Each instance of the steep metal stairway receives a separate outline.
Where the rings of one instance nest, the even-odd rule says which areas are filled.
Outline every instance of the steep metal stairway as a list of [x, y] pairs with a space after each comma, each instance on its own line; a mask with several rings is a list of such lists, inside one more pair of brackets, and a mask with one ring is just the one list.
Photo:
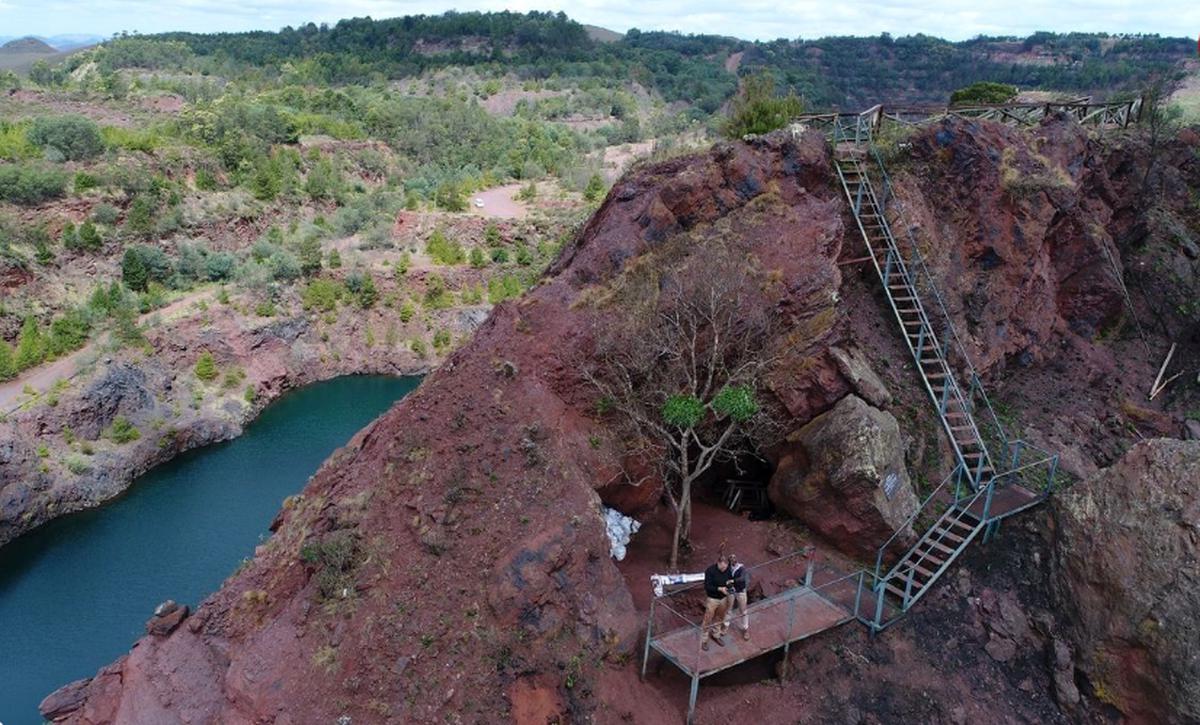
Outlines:
[[862, 158], [865, 150], [856, 145], [843, 151], [836, 160], [838, 174], [853, 211], [856, 221], [926, 389], [932, 399], [957, 460], [970, 475], [971, 489], [976, 490], [994, 475], [996, 470], [972, 414], [972, 408], [947, 361], [949, 333], [940, 338], [928, 314], [912, 274], [886, 219]]
[[[876, 632], [897, 620], [920, 599], [977, 536], [990, 537], [1002, 519], [1037, 504], [1050, 494], [1058, 457], [1020, 440], [1009, 441], [955, 332], [948, 312], [911, 234], [901, 243], [894, 235], [885, 212], [893, 194], [884, 164], [871, 140], [873, 125], [881, 121], [877, 108], [856, 116], [852, 128], [835, 119], [832, 136], [837, 174], [890, 306], [913, 358], [917, 372], [934, 406], [954, 455], [954, 469], [925, 500], [909, 521], [879, 549], [874, 575], [875, 614], [867, 623]], [[928, 521], [936, 515], [933, 525], [885, 572], [884, 559], [896, 539], [921, 519]], [[1044, 486], [1036, 492], [1028, 487], [1032, 473], [1044, 465], [1047, 470]], [[987, 440], [982, 432], [977, 416], [984, 411], [989, 424]], [[965, 388], [959, 381], [952, 357], [971, 384]], [[1035, 460], [1022, 465], [1021, 456], [1031, 451]]]

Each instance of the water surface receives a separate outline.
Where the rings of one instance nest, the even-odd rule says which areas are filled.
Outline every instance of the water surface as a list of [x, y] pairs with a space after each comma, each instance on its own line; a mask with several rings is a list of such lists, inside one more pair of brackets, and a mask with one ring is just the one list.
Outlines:
[[170, 598], [193, 607], [214, 591], [268, 534], [267, 527], [286, 496], [297, 493], [328, 455], [419, 383], [419, 378], [352, 376], [315, 384], [288, 394], [268, 406], [238, 439], [190, 451], [140, 477], [125, 495], [105, 506], [56, 520], [0, 549], [0, 724], [21, 725], [42, 723], [36, 707], [43, 697], [65, 683], [91, 674], [129, 650], [158, 603]]

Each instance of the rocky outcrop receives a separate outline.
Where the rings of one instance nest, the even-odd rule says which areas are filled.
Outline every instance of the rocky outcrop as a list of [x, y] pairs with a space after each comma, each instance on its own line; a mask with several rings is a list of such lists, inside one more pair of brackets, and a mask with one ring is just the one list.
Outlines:
[[[609, 559], [601, 502], [625, 511], [654, 507], [662, 485], [613, 433], [579, 369], [607, 321], [629, 312], [625, 304], [656, 305], [662, 285], [686, 261], [718, 249], [759, 275], [753, 302], [780, 322], [764, 403], [794, 433], [774, 455], [773, 500], [847, 553], [869, 554], [916, 510], [897, 420], [861, 397], [891, 408], [908, 423], [929, 405], [912, 380], [906, 352], [877, 357], [872, 345], [854, 341], [881, 363], [873, 372], [847, 338], [847, 315], [877, 304], [842, 277], [843, 212], [823, 137], [776, 134], [637, 169], [614, 186], [607, 200], [541, 281], [519, 300], [498, 306], [475, 334], [414, 392], [334, 455], [277, 517], [273, 536], [247, 565], [171, 633], [148, 637], [64, 702], [78, 703], [68, 721], [365, 722], [502, 722], [517, 718], [586, 722], [596, 714], [602, 671], [624, 673], [638, 633], [631, 597]], [[950, 309], [983, 374], [1085, 349], [1092, 331], [1110, 321], [1112, 280], [1096, 267], [1111, 239], [1077, 224], [1094, 212], [1102, 225], [1109, 212], [1080, 203], [1078, 194], [1104, 186], [1098, 158], [1079, 167], [1061, 159], [1086, 147], [1086, 133], [1063, 131], [1063, 150], [1050, 158], [1071, 178], [1067, 185], [1015, 131], [952, 120], [914, 140], [913, 154], [928, 176], [897, 180], [914, 209], [912, 219], [935, 253]], [[928, 631], [935, 651], [870, 643], [878, 682], [894, 683], [916, 655], [925, 679], [883, 689], [877, 700], [827, 715], [826, 720], [935, 721], [941, 708], [927, 706], [937, 697], [963, 692], [987, 702], [956, 710], [955, 721], [987, 718], [1013, 690], [1000, 677], [980, 682], [945, 669], [942, 628], [963, 614], [960, 602]], [[219, 354], [238, 356], [246, 345], [275, 352], [247, 373], [270, 390], [296, 365], [315, 360], [312, 333], [288, 327], [275, 339], [208, 333]], [[1031, 622], [999, 597], [978, 604], [989, 649], [977, 648], [992, 671], [1021, 662]], [[1040, 667], [1062, 702], [1071, 702], [1070, 659], [1082, 663], [1091, 651], [1079, 637], [1054, 648]], [[1022, 145], [1009, 167], [1052, 176], [1004, 188], [1003, 145]], [[843, 674], [867, 661], [830, 648], [813, 656], [837, 660], [824, 671]], [[900, 344], [890, 326], [884, 346]], [[163, 355], [185, 354], [165, 341]]]
[[769, 486], [769, 495], [774, 504], [790, 514], [843, 551], [854, 554], [871, 555], [916, 512], [919, 504], [904, 464], [904, 449], [898, 424], [892, 415], [872, 407], [855, 395], [847, 395], [830, 411], [817, 417], [787, 437], [787, 442]]
[[1076, 656], [1075, 665], [1086, 677], [1095, 697], [1116, 707], [1133, 721], [1182, 723], [1200, 720], [1200, 662], [1195, 655], [1200, 636], [1200, 507], [1196, 486], [1200, 478], [1200, 443], [1152, 439], [1136, 446], [1118, 463], [1053, 499], [1057, 533], [1054, 550], [1055, 594], [1066, 617]]
[[524, 712], [549, 713], [582, 722], [597, 705], [590, 694], [603, 661], [633, 652], [639, 625], [629, 594], [609, 554], [599, 490], [621, 469], [625, 451], [597, 419], [595, 395], [578, 373], [579, 355], [612, 312], [603, 305], [648, 275], [653, 281], [713, 245], [727, 245], [762, 277], [761, 296], [747, 302], [772, 309], [782, 322], [777, 368], [770, 382], [778, 410], [808, 420], [850, 389], [825, 351], [838, 341], [836, 298], [842, 223], [823, 138], [777, 135], [749, 144], [724, 144], [702, 158], [673, 160], [622, 179], [583, 233], [561, 256], [550, 276], [518, 302], [499, 305], [471, 340], [412, 393], [335, 455], [277, 520], [275, 533], [250, 564], [169, 635], [144, 638], [119, 665], [119, 685], [93, 680], [85, 705], [129, 722], [159, 722], [181, 717], [214, 721], [435, 721], [451, 715], [468, 722], [498, 722]]

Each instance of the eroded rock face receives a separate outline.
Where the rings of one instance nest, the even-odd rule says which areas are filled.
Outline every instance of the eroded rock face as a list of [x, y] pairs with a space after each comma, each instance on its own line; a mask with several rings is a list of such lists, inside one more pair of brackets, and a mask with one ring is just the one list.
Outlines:
[[769, 494], [773, 502], [846, 553], [872, 554], [915, 513], [919, 504], [904, 464], [904, 450], [898, 425], [893, 415], [872, 407], [856, 395], [847, 395], [831, 409], [791, 434], [769, 486]]
[[1054, 552], [1056, 596], [1067, 620], [1076, 652], [1076, 666], [1086, 675], [1097, 698], [1113, 705], [1134, 721], [1183, 723], [1200, 721], [1200, 658], [1196, 657], [1200, 634], [1200, 508], [1196, 485], [1200, 480], [1200, 443], [1161, 439], [1140, 443], [1116, 464], [1054, 499], [1057, 534]]
[[168, 635], [146, 637], [118, 664], [119, 678], [96, 677], [69, 721], [88, 722], [88, 707], [124, 722], [362, 722], [507, 721], [514, 717], [544, 718], [565, 712], [571, 721], [587, 721], [596, 704], [593, 693], [601, 661], [632, 654], [641, 625], [628, 590], [610, 557], [601, 504], [605, 486], [621, 479], [627, 451], [596, 417], [595, 391], [579, 375], [580, 357], [598, 326], [620, 313], [591, 305], [619, 285], [631, 266], [661, 274], [712, 244], [730, 245], [763, 272], [764, 290], [756, 302], [781, 317], [779, 363], [769, 383], [776, 408], [805, 420], [828, 408], [850, 388], [825, 351], [839, 340], [837, 298], [842, 220], [823, 137], [776, 135], [748, 144], [725, 144], [702, 156], [675, 160], [626, 176], [544, 281], [517, 302], [500, 304], [474, 335], [415, 391], [334, 455], [275, 521], [275, 533], [252, 562]]

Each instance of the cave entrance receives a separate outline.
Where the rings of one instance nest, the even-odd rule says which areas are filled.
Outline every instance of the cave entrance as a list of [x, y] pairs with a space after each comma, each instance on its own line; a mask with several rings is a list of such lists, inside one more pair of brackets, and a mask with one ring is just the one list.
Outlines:
[[703, 503], [724, 508], [736, 514], [747, 514], [751, 521], [767, 520], [774, 515], [774, 507], [767, 494], [768, 484], [775, 471], [774, 465], [764, 457], [751, 454], [742, 454], [735, 459], [724, 461], [714, 465], [699, 482], [695, 494]]

